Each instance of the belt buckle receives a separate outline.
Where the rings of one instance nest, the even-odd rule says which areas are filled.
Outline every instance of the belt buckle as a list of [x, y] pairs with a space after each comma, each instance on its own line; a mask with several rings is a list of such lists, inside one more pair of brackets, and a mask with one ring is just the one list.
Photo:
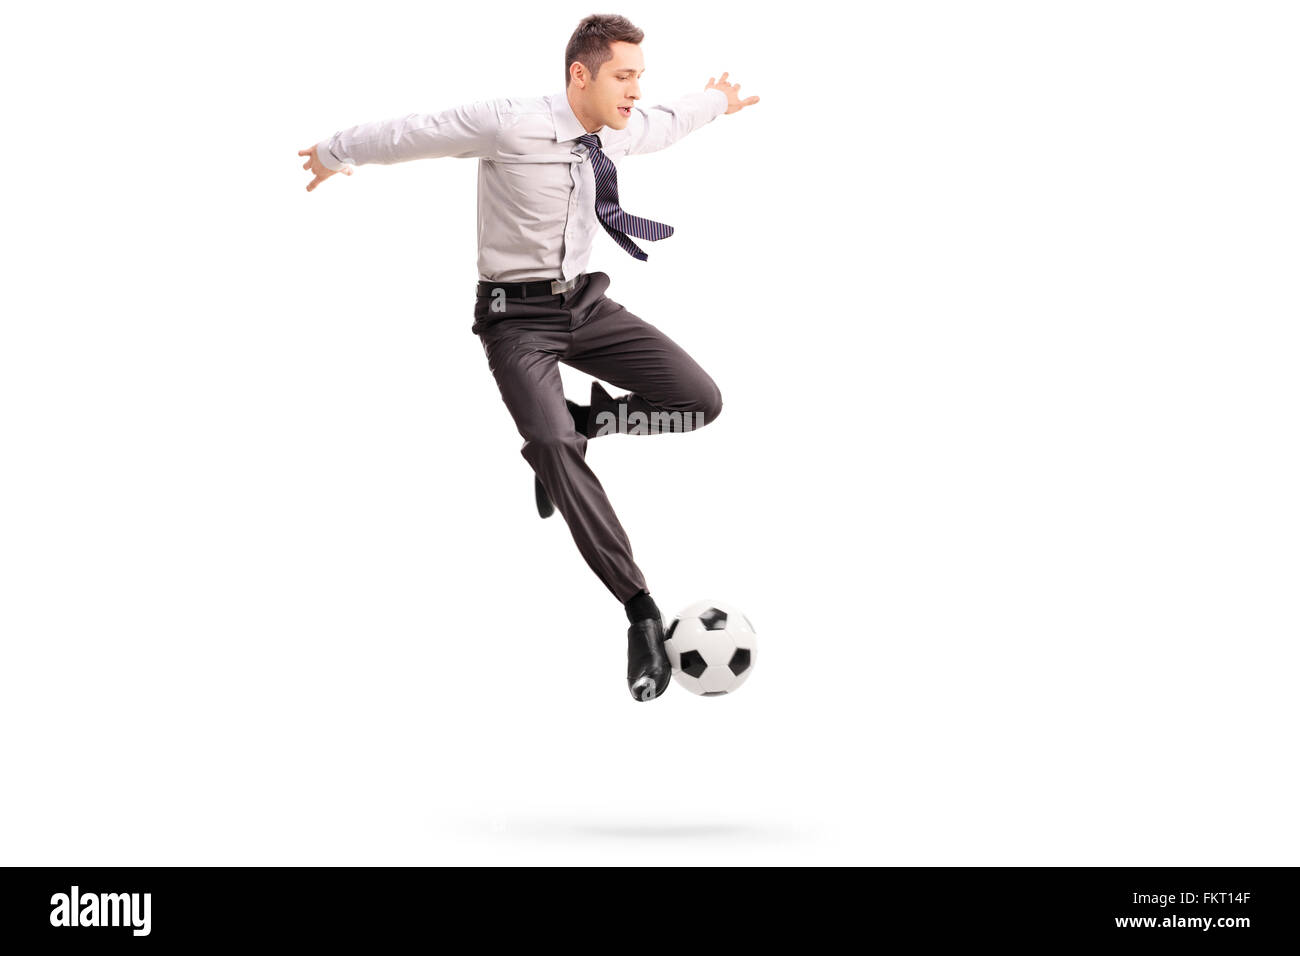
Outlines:
[[551, 280], [551, 294], [561, 294], [570, 290], [576, 285], [577, 277], [567, 280]]

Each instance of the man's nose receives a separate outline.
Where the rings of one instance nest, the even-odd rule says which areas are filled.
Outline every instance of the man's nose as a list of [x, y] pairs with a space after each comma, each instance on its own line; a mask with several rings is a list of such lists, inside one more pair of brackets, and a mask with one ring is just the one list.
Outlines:
[[634, 80], [629, 94], [630, 98], [636, 100], [640, 98], [640, 93], [639, 84]]

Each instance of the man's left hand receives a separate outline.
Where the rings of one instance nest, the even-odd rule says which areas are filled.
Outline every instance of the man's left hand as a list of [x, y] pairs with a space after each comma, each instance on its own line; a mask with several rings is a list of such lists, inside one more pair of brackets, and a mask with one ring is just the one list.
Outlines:
[[717, 80], [711, 78], [704, 89], [719, 89], [727, 95], [728, 103], [726, 114], [735, 113], [745, 107], [759, 103], [759, 96], [751, 96], [743, 100], [739, 98], [740, 84], [727, 82], [728, 73], [724, 71]]

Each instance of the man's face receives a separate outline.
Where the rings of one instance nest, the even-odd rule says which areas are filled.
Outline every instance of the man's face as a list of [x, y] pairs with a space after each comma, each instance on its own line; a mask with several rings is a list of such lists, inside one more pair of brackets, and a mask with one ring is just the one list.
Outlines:
[[621, 130], [629, 124], [631, 106], [640, 98], [639, 78], [645, 69], [640, 45], [624, 42], [615, 42], [609, 45], [613, 57], [601, 65], [594, 80], [588, 78], [585, 89], [581, 90], [585, 111], [593, 119], [612, 129]]

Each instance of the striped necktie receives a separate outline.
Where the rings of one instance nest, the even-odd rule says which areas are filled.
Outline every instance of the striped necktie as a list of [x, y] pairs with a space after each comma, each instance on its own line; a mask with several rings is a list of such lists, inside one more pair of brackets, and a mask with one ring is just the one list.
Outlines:
[[595, 208], [598, 218], [605, 229], [624, 250], [639, 260], [646, 261], [649, 257], [628, 236], [654, 241], [673, 235], [673, 227], [657, 222], [628, 214], [618, 205], [617, 174], [613, 163], [602, 151], [598, 137], [592, 133], [578, 137], [578, 142], [587, 147], [596, 184]]

